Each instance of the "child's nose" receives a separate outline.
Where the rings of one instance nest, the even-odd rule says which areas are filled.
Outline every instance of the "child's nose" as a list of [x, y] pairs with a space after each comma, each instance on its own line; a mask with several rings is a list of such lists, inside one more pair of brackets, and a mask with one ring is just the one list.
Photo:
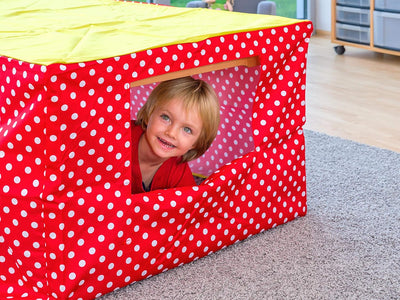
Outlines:
[[178, 128], [176, 126], [172, 125], [171, 125], [167, 128], [166, 132], [167, 136], [168, 136], [175, 139], [176, 137]]

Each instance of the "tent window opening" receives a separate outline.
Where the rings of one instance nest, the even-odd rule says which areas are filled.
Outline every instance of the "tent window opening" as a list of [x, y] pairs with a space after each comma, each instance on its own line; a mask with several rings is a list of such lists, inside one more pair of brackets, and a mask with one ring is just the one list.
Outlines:
[[196, 68], [169, 73], [159, 76], [151, 77], [138, 81], [132, 83], [130, 92], [131, 114], [131, 120], [135, 120], [137, 113], [147, 100], [153, 89], [162, 81], [185, 76], [191, 76], [205, 81], [211, 85], [219, 98], [220, 104], [220, 123], [217, 136], [208, 150], [200, 157], [189, 162], [189, 166], [195, 178], [196, 183], [199, 184], [221, 167], [235, 159], [248, 153], [254, 149], [254, 143], [252, 133], [252, 106], [255, 96], [256, 86], [259, 81], [260, 72], [259, 67], [258, 57], [252, 57]]

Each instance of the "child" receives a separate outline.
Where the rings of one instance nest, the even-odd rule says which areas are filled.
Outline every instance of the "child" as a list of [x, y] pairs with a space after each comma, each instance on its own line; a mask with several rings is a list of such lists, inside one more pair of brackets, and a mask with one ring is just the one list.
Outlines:
[[224, 3], [224, 7], [226, 10], [233, 11], [234, 0], [227, 0], [225, 4]]
[[137, 120], [132, 125], [132, 194], [160, 189], [196, 185], [187, 162], [201, 156], [209, 147], [215, 138], [218, 130], [220, 117], [219, 101], [212, 87], [204, 81], [190, 77], [185, 77], [162, 82], [152, 91], [147, 101], [137, 114]]

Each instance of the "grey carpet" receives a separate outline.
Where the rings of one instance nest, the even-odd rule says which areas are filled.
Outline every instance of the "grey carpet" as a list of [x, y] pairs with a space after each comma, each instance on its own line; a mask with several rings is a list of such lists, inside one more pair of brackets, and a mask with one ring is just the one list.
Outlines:
[[372, 147], [306, 130], [306, 156], [308, 199], [308, 212], [307, 216], [252, 237], [209, 256], [121, 289], [102, 297], [101, 300], [128, 299], [392, 299], [400, 299], [400, 154]]

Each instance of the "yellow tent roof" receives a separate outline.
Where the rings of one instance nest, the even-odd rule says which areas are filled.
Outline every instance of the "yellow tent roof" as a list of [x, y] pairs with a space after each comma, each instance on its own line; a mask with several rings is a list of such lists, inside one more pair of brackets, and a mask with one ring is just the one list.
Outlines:
[[221, 10], [182, 8], [109, 0], [0, 0], [0, 55], [6, 56], [33, 63], [48, 65], [54, 63], [70, 63], [87, 61], [123, 55], [167, 45], [199, 41], [205, 38], [237, 32], [249, 31], [292, 24], [301, 21], [281, 17], [252, 14], [236, 13]]

